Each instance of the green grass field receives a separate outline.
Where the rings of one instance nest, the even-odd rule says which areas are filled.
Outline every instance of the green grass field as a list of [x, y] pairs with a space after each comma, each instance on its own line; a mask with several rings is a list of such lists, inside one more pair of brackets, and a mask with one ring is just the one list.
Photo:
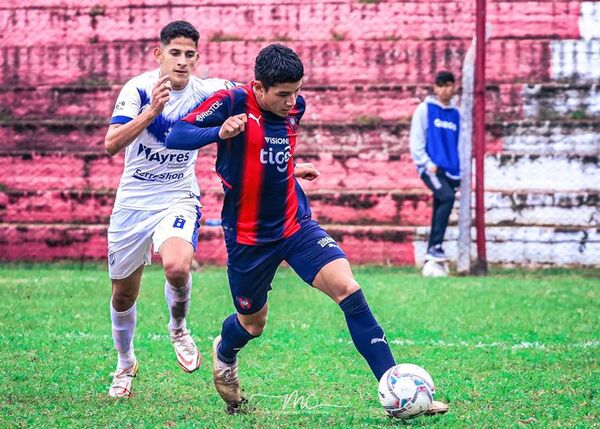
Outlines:
[[599, 369], [600, 349], [600, 271], [557, 270], [537, 272], [499, 271], [486, 278], [423, 279], [413, 270], [386, 268], [358, 268], [354, 272], [387, 336], [398, 362], [413, 362], [428, 369], [438, 388], [437, 398], [449, 402], [450, 413], [432, 418], [422, 417], [406, 422], [386, 418], [378, 403], [376, 383], [361, 356], [354, 350], [340, 309], [326, 297], [304, 285], [291, 270], [280, 268], [270, 299], [269, 321], [263, 337], [250, 343], [240, 355], [240, 379], [254, 411], [244, 415], [228, 416], [212, 384], [210, 348], [224, 317], [232, 312], [225, 271], [214, 267], [195, 274], [191, 313], [187, 322], [204, 357], [201, 369], [190, 376], [179, 369], [166, 331], [167, 311], [164, 301], [162, 272], [156, 267], [147, 268], [138, 305], [138, 327], [135, 344], [141, 372], [134, 382], [134, 397], [116, 402], [105, 395], [116, 363], [110, 332], [109, 283], [104, 267], [24, 266], [0, 265], [0, 427], [207, 427], [330, 428], [414, 426], [488, 428], [525, 427], [600, 427]]

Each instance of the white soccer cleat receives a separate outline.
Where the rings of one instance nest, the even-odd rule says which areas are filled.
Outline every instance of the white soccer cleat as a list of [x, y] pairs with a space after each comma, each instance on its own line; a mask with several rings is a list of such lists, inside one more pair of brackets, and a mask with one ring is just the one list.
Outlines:
[[138, 364], [136, 359], [134, 364], [129, 368], [119, 369], [113, 374], [113, 380], [108, 392], [108, 395], [113, 398], [128, 398], [131, 396], [132, 388], [132, 384], [133, 378], [135, 378], [138, 372]]
[[213, 345], [213, 378], [216, 389], [221, 397], [227, 403], [227, 412], [230, 414], [235, 414], [243, 411], [243, 406], [247, 401], [242, 395], [240, 388], [238, 377], [237, 359], [233, 364], [228, 364], [218, 359], [217, 349], [221, 341], [220, 335], [215, 338]]
[[192, 373], [200, 367], [201, 363], [201, 356], [188, 330], [184, 328], [176, 331], [170, 331], [171, 342], [172, 342], [178, 362], [183, 371], [187, 373]]
[[449, 409], [448, 405], [440, 401], [433, 400], [431, 405], [428, 411], [425, 412], [425, 415], [430, 415], [445, 414]]

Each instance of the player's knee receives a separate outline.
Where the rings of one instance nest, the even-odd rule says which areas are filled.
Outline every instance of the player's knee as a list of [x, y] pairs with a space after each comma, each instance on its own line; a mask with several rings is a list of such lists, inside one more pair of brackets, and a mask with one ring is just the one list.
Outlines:
[[266, 325], [267, 319], [266, 317], [250, 321], [242, 322], [242, 325], [247, 332], [254, 337], [258, 337], [262, 334], [264, 330]]
[[114, 290], [112, 298], [112, 304], [113, 308], [117, 311], [126, 311], [134, 305], [137, 298], [137, 294], [133, 291], [127, 290]]
[[174, 285], [175, 287], [182, 286], [186, 284], [189, 278], [190, 270], [189, 264], [184, 262], [176, 261], [163, 261], [163, 267], [166, 277], [170, 284]]
[[335, 292], [334, 300], [339, 303], [340, 302], [360, 289], [359, 285], [354, 278], [348, 278], [339, 284], [335, 289], [334, 294]]

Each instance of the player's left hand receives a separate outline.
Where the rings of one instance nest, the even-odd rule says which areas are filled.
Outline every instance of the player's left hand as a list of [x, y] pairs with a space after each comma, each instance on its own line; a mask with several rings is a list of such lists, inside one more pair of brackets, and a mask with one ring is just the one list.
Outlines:
[[298, 163], [295, 167], [294, 173], [295, 177], [296, 177], [311, 181], [316, 179], [321, 174], [312, 163]]
[[241, 133], [245, 130], [245, 125], [247, 122], [247, 115], [244, 113], [235, 115], [228, 118], [222, 125], [219, 131], [219, 136], [222, 140], [226, 140], [234, 137]]

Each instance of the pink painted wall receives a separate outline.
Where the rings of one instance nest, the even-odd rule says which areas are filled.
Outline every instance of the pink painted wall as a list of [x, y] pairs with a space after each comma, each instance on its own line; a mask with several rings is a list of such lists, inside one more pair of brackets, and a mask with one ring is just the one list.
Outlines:
[[[243, 81], [250, 79], [254, 56], [264, 44], [280, 40], [298, 51], [306, 67], [305, 97], [309, 103], [299, 144], [298, 158], [314, 162], [323, 173], [317, 182], [306, 184], [315, 216], [332, 231], [354, 263], [412, 264], [419, 260], [419, 245], [424, 239], [423, 227], [429, 225], [431, 205], [429, 194], [417, 177], [408, 153], [409, 119], [415, 107], [429, 91], [431, 76], [442, 67], [459, 73], [474, 30], [474, 2], [450, 1], [395, 1], [383, 2], [292, 0], [283, 4], [270, 0], [253, 0], [241, 5], [231, 0], [217, 0], [207, 4], [173, 6], [155, 0], [112, 2], [58, 0], [4, 1], [0, 7], [0, 241], [0, 260], [103, 259], [106, 252], [106, 226], [122, 167], [122, 157], [109, 158], [103, 151], [103, 137], [119, 87], [132, 76], [155, 66], [150, 53], [161, 26], [174, 19], [188, 19], [201, 30], [199, 74]], [[545, 156], [543, 150], [562, 136], [568, 147], [548, 156], [570, 157], [598, 168], [597, 111], [584, 106], [584, 118], [575, 117], [576, 107], [557, 113], [554, 104], [566, 94], [578, 90], [582, 101], [594, 96], [595, 86], [576, 77], [556, 81], [553, 51], [556, 41], [580, 40], [579, 22], [582, 2], [563, 0], [535, 1], [488, 1], [488, 19], [494, 31], [488, 47], [488, 149], [493, 181], [488, 180], [491, 220], [497, 208], [492, 201], [510, 199], [516, 185], [533, 194], [552, 192], [554, 188], [532, 190], [526, 182], [518, 184], [502, 179], [502, 172], [522, 168], [522, 158]], [[196, 169], [204, 194], [205, 217], [218, 219], [222, 195], [218, 181], [211, 172], [214, 151], [202, 150]], [[226, 254], [218, 228], [203, 228], [198, 260], [223, 264]], [[522, 228], [521, 213], [513, 207], [512, 223], [490, 220], [489, 226]], [[598, 188], [572, 188], [570, 202], [585, 194], [597, 199]], [[542, 212], [536, 225], [545, 228], [549, 225]], [[549, 118], [560, 130], [543, 126]], [[580, 134], [593, 135], [581, 144]], [[505, 145], [523, 142], [518, 150]]]

